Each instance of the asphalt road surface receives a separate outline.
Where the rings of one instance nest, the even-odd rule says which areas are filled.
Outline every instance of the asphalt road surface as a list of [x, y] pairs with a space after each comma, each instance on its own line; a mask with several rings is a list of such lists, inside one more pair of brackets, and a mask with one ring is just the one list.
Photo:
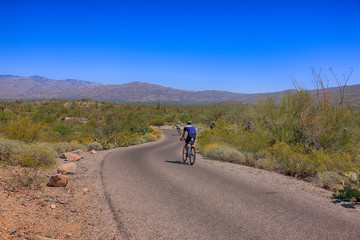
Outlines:
[[181, 150], [184, 143], [179, 141], [179, 136], [174, 129], [164, 129], [162, 138], [157, 142], [119, 149], [108, 154], [104, 159], [101, 172], [107, 200], [114, 214], [121, 239], [303, 239], [360, 239], [360, 219], [359, 212], [336, 205], [329, 200], [315, 200], [305, 192], [295, 190], [286, 185], [280, 185], [258, 175], [253, 175], [248, 172], [230, 171], [215, 165], [206, 163], [199, 155], [193, 166], [182, 163]]

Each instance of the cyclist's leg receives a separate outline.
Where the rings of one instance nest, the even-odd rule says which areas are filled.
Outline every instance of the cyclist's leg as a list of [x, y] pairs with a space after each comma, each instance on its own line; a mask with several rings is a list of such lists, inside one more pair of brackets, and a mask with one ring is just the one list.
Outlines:
[[184, 145], [185, 149], [186, 147], [187, 155], [189, 154], [188, 147], [190, 140], [191, 142], [191, 137], [188, 135], [185, 140], [185, 147]]

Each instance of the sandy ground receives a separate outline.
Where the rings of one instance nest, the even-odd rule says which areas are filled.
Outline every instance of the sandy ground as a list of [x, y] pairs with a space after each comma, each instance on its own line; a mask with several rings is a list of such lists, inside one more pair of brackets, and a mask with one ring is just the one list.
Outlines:
[[[0, 239], [112, 239], [117, 239], [117, 231], [113, 216], [102, 191], [102, 182], [100, 172], [102, 159], [110, 150], [98, 152], [95, 156], [87, 153], [84, 159], [76, 162], [77, 166], [77, 173], [73, 175], [69, 175], [69, 184], [65, 187], [45, 187], [31, 190], [22, 188], [11, 182], [7, 171], [3, 169], [0, 170]], [[58, 159], [59, 164], [64, 160]], [[56, 173], [55, 169], [52, 173]]]

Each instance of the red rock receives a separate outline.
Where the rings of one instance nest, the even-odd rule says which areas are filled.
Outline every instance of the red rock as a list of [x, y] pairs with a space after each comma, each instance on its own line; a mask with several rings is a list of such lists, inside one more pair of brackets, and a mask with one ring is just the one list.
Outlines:
[[66, 160], [69, 161], [79, 161], [81, 158], [79, 155], [70, 153], [65, 153]]
[[51, 176], [47, 185], [49, 186], [56, 187], [65, 187], [68, 183], [68, 177], [61, 174], [57, 174], [52, 176]]
[[85, 152], [79, 149], [71, 152], [69, 153], [74, 154], [75, 154], [81, 157], [82, 158], [86, 157], [85, 156]]
[[67, 164], [63, 164], [58, 167], [57, 171], [58, 173], [66, 175], [67, 174], [75, 174], [76, 172], [77, 165], [74, 163], [69, 163]]

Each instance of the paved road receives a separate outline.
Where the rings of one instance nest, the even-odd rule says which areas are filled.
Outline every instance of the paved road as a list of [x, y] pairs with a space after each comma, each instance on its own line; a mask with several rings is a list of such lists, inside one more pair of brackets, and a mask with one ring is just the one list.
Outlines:
[[106, 196], [116, 219], [121, 239], [303, 239], [360, 239], [360, 221], [359, 211], [346, 214], [352, 210], [336, 206], [328, 200], [322, 201], [314, 201], [306, 193], [297, 191], [285, 185], [281, 186], [268, 180], [263, 181], [261, 176], [235, 171], [230, 171], [208, 163], [204, 160], [198, 158], [193, 166], [181, 163], [181, 149], [183, 143], [179, 141], [179, 136], [175, 130], [165, 130], [162, 139], [158, 142], [120, 149], [107, 155], [102, 166], [102, 175]]

